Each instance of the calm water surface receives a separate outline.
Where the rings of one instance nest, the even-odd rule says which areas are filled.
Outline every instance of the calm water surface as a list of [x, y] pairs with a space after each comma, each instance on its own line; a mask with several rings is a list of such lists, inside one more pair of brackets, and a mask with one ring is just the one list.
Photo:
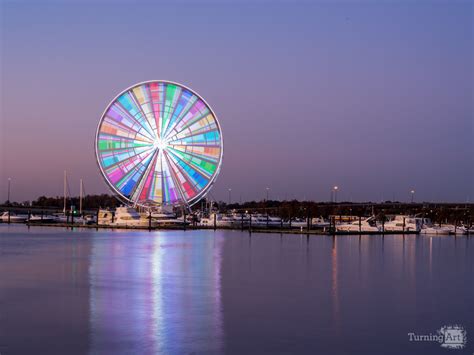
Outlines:
[[[221, 353], [242, 354], [472, 354], [474, 350], [474, 240], [466, 237], [386, 236], [342, 236], [334, 237], [244, 233], [237, 231], [159, 231], [155, 232], [74, 230], [0, 225], [0, 350], [1, 354], [184, 354], [188, 353], [205, 354]], [[409, 342], [408, 333], [429, 334], [448, 324], [460, 324], [467, 330], [468, 342], [464, 350], [446, 350], [434, 342]]]

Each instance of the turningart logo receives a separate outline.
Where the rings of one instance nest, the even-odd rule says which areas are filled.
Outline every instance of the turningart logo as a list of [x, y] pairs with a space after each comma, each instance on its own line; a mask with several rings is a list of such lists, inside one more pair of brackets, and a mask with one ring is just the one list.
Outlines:
[[448, 326], [444, 326], [437, 332], [442, 335], [444, 340], [440, 347], [451, 349], [462, 349], [466, 346], [467, 342], [467, 337], [466, 330], [462, 326], [458, 325], [452, 325]]
[[414, 342], [427, 341], [436, 342], [440, 343], [441, 347], [448, 349], [462, 349], [466, 346], [467, 342], [467, 332], [462, 326], [458, 325], [445, 325], [438, 330], [434, 335], [433, 333], [427, 334], [417, 334], [413, 332], [408, 333], [409, 341], [416, 341]]

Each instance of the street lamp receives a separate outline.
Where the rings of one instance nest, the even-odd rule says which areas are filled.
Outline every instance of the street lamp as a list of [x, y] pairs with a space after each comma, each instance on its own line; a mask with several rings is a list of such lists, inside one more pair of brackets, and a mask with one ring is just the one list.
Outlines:
[[338, 186], [334, 186], [333, 188], [334, 194], [334, 202], [337, 203], [337, 196]]
[[269, 199], [269, 192], [270, 188], [268, 187], [266, 187], [266, 201], [270, 200]]
[[410, 191], [411, 195], [411, 203], [414, 203], [414, 200], [415, 190], [412, 190]]
[[230, 187], [228, 190], [229, 195], [228, 198], [229, 199], [228, 202], [229, 206], [231, 203], [231, 193], [232, 189]]

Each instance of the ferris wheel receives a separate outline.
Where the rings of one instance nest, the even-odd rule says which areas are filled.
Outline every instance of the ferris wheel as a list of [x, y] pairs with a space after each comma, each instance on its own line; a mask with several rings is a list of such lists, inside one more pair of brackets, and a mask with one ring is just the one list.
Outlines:
[[223, 142], [221, 129], [215, 114], [209, 105], [196, 93], [183, 85], [169, 81], [155, 80], [136, 84], [117, 95], [107, 107], [102, 115], [97, 129], [95, 148], [97, 162], [106, 182], [121, 200], [129, 204], [147, 207], [160, 206], [191, 206], [204, 196], [209, 190], [219, 173], [223, 155]]

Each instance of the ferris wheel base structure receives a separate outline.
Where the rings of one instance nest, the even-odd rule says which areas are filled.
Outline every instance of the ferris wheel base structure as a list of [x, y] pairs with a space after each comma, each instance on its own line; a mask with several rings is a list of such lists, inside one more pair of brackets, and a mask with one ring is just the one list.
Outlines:
[[216, 115], [207, 102], [193, 90], [181, 84], [163, 80], [153, 80], [136, 84], [119, 93], [109, 104], [102, 115], [97, 128], [95, 143], [95, 153], [97, 162], [104, 180], [120, 201], [131, 206], [149, 208], [189, 207], [196, 203], [208, 193], [220, 172], [223, 156], [223, 142], [222, 131]]

